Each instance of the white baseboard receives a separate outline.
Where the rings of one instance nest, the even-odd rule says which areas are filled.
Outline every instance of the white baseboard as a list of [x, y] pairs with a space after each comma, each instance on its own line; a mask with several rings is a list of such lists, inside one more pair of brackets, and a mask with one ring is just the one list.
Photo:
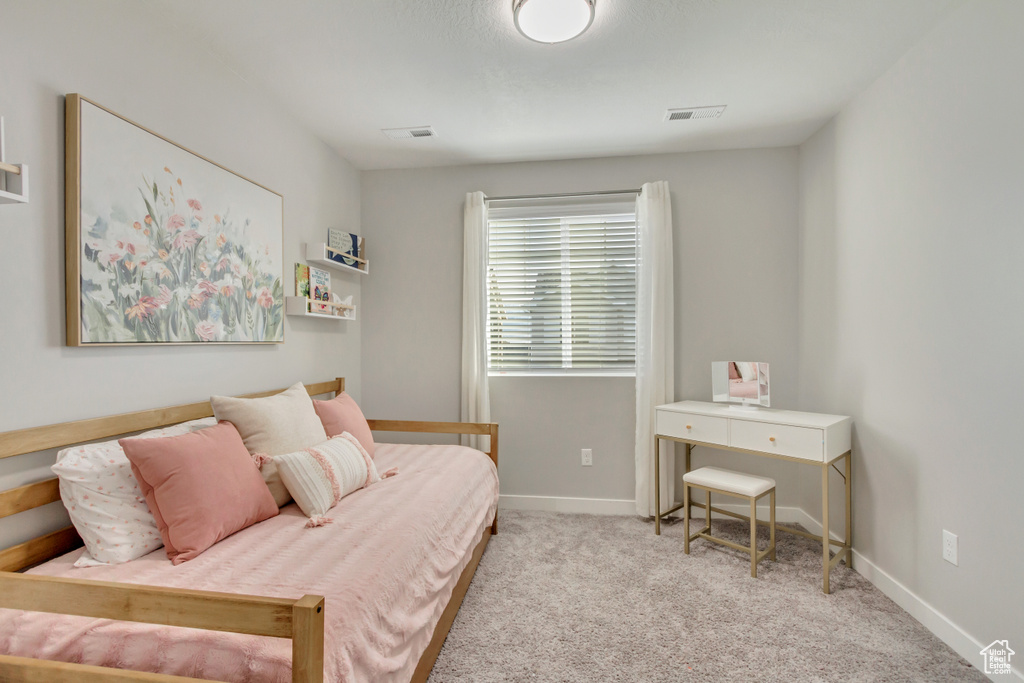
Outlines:
[[[854, 549], [854, 569], [955, 651], [980, 671], [984, 673], [984, 661], [980, 652], [984, 645], [897, 580]], [[615, 515], [635, 515], [635, 504], [633, 500], [513, 495], [500, 495], [499, 507], [509, 510], [526, 510], [584, 514]], [[822, 524], [802, 509], [795, 507], [776, 507], [776, 521], [786, 524], [800, 524], [811, 533], [821, 534]], [[750, 507], [740, 504], [715, 506], [741, 514], [747, 514]], [[1024, 676], [1019, 667], [1014, 667], [1009, 678], [1024, 682]], [[758, 507], [758, 517], [765, 520], [768, 516], [768, 507]], [[1007, 675], [991, 675], [991, 681], [1008, 681]], [[729, 517], [714, 514], [713, 519]], [[833, 530], [831, 535], [835, 540], [839, 538]], [[681, 517], [681, 510], [673, 514]], [[703, 517], [702, 509], [698, 516]]]
[[[776, 506], [776, 521], [783, 524], [802, 523], [805, 514], [802, 509], [794, 507]], [[721, 504], [717, 502], [712, 502], [713, 507], [718, 508], [741, 515], [749, 516], [749, 505], [739, 504]], [[767, 521], [770, 516], [769, 506], [757, 506], [757, 516], [760, 521]], [[712, 512], [712, 519], [732, 520], [739, 521], [727, 515], [723, 515], [717, 512]], [[704, 519], [703, 509], [695, 509], [694, 514], [697, 519]], [[683, 511], [679, 510], [671, 516], [683, 518]]]
[[[615, 515], [635, 515], [635, 502], [631, 499], [611, 499], [513, 495], [501, 494], [499, 504], [502, 509], [541, 511], [580, 514]], [[802, 523], [807, 516], [802, 509], [793, 507], [776, 507], [776, 520], [785, 524]], [[720, 505], [715, 506], [741, 514], [749, 514], [749, 508], [741, 504], [732, 505], [728, 504]], [[767, 506], [758, 506], [758, 517], [767, 521], [769, 514]], [[713, 519], [731, 519], [714, 512]], [[673, 516], [682, 517], [682, 511], [673, 512]], [[698, 510], [698, 515], [702, 516], [704, 511]]]
[[524, 510], [584, 514], [613, 515], [634, 515], [636, 509], [634, 500], [558, 497], [501, 494], [499, 502], [499, 508], [510, 510]]
[[[962, 657], [983, 673], [985, 669], [981, 649], [987, 645], [972, 636], [899, 581], [879, 567], [869, 559], [854, 549], [853, 568], [860, 574]], [[820, 521], [812, 517], [804, 511], [800, 510], [804, 519], [799, 521], [810, 533], [821, 534], [822, 528]], [[1018, 666], [1014, 666], [1010, 675], [987, 675], [993, 681], [1006, 681], [1013, 678], [1019, 681], [1024, 681], [1024, 675]], [[835, 539], [839, 538], [833, 531], [830, 535]]]

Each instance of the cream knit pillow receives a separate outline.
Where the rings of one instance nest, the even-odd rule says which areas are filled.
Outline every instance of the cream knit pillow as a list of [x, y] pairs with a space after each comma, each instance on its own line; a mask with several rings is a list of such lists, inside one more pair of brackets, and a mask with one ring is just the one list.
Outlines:
[[[211, 403], [216, 419], [230, 421], [237, 429], [249, 453], [273, 456], [298, 451], [327, 441], [327, 435], [304, 385], [300, 382], [280, 393], [269, 397], [248, 399], [220, 396], [211, 396]], [[290, 496], [277, 471], [276, 465], [272, 459], [266, 459], [260, 470], [279, 507], [290, 501]]]
[[296, 452], [273, 457], [279, 472], [287, 488], [304, 514], [311, 518], [310, 526], [316, 526], [327, 521], [321, 517], [345, 496], [381, 480], [372, 460], [356, 438], [345, 432], [319, 445]]

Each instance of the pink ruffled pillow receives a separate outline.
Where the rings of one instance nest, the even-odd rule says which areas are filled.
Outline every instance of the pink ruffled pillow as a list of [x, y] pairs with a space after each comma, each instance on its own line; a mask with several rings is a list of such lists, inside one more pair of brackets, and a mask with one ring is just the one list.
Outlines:
[[176, 565], [194, 558], [219, 541], [240, 530], [278, 514], [278, 506], [235, 427], [230, 422], [221, 422], [215, 426], [180, 436], [148, 439], [128, 438], [119, 440], [159, 529], [169, 559]]
[[328, 437], [332, 438], [346, 432], [355, 437], [370, 456], [374, 458], [375, 446], [371, 430], [363, 413], [352, 397], [343, 391], [334, 399], [325, 401], [313, 400], [314, 407]]

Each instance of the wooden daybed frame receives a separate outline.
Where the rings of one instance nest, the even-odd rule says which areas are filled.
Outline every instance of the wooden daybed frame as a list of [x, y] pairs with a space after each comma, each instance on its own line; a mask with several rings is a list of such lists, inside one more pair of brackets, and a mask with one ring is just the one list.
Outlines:
[[[292, 683], [323, 683], [324, 648], [324, 597], [309, 594], [297, 600], [258, 596], [30, 575], [18, 573], [83, 545], [74, 527], [70, 526], [0, 551], [0, 608], [45, 612], [285, 638], [292, 639]], [[195, 403], [0, 433], [0, 459], [114, 437], [214, 415], [209, 401]], [[0, 682], [12, 683], [140, 681], [166, 683], [202, 680], [192, 678], [0, 655]], [[490, 528], [485, 530], [457, 584], [411, 679], [415, 683], [427, 681], [492, 533], [497, 533], [497, 512]], [[490, 435], [489, 456], [497, 467], [498, 424], [367, 420], [372, 431]], [[57, 478], [53, 478], [0, 492], [0, 519], [60, 500]], [[310, 396], [344, 392], [344, 377], [305, 386]], [[249, 398], [271, 396], [282, 389], [243, 396]]]

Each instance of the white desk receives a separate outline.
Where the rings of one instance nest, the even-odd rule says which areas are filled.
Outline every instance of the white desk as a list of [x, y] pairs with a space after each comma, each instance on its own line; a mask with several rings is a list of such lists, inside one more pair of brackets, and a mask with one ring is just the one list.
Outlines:
[[[692, 448], [699, 446], [778, 458], [818, 466], [821, 472], [822, 494], [822, 537], [795, 528], [777, 524], [778, 530], [805, 536], [822, 542], [823, 559], [823, 592], [830, 593], [829, 572], [844, 556], [848, 567], [852, 567], [851, 484], [851, 417], [760, 408], [756, 409], [743, 408], [722, 404], [693, 401], [684, 401], [656, 407], [654, 506], [660, 511], [660, 439], [666, 439], [686, 444], [685, 471], [690, 471]], [[830, 539], [829, 529], [829, 468], [834, 468], [845, 481], [845, 536], [842, 542]], [[660, 519], [682, 508], [682, 502], [663, 513], [655, 514], [655, 533], [660, 534]], [[746, 516], [712, 506], [710, 511], [749, 521]], [[840, 471], [836, 464], [840, 459], [845, 461], [844, 471]], [[839, 547], [833, 557], [830, 552], [830, 545]], [[691, 506], [703, 508], [705, 504], [691, 501]]]

